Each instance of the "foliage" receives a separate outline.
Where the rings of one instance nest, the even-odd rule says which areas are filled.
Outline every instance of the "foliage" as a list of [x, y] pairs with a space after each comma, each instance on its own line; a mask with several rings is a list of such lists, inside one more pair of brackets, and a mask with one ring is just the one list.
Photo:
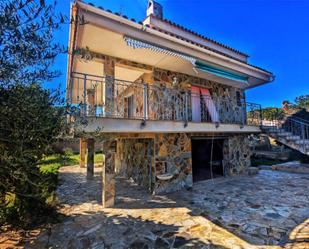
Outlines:
[[62, 104], [59, 93], [53, 93], [42, 88], [41, 83], [49, 81], [58, 75], [58, 72], [50, 69], [57, 55], [67, 51], [64, 47], [53, 41], [54, 30], [67, 20], [60, 14], [55, 14], [55, 3], [48, 4], [43, 0], [0, 0], [0, 118], [0, 215], [0, 222], [8, 222], [21, 225], [33, 223], [36, 217], [51, 210], [47, 204], [51, 197], [56, 185], [57, 175], [52, 172], [43, 172], [37, 164], [49, 150], [49, 146], [62, 131], [64, 123], [64, 108], [56, 107], [57, 104]]
[[308, 109], [309, 107], [309, 95], [300, 95], [302, 96], [296, 97], [295, 102], [295, 106], [298, 108], [303, 108]]
[[[50, 173], [57, 174], [60, 167], [77, 165], [79, 162], [79, 154], [69, 154], [69, 155], [65, 153], [66, 154], [54, 154], [47, 156], [43, 157], [39, 164], [40, 164], [40, 171], [44, 173]], [[94, 158], [94, 163], [102, 163], [103, 161], [103, 154], [101, 153], [95, 153]]]
[[55, 58], [58, 54], [67, 51], [64, 47], [57, 43], [53, 43], [53, 30], [58, 29], [60, 24], [65, 22], [65, 18], [61, 15], [57, 15], [54, 11], [55, 4], [46, 4], [44, 0], [0, 0], [0, 21], [1, 25], [0, 30], [0, 85], [13, 85], [17, 82], [26, 84], [35, 82], [40, 83], [52, 79], [60, 73], [49, 69], [53, 63]]
[[267, 107], [262, 110], [263, 119], [266, 120], [282, 120], [284, 117], [284, 111], [280, 108], [271, 107]]
[[60, 101], [59, 94], [48, 91], [36, 84], [26, 85], [21, 85], [11, 86], [4, 88], [0, 87], [0, 114], [1, 118], [0, 127], [0, 201], [1, 208], [0, 213], [0, 220], [5, 221], [29, 224], [36, 217], [41, 215], [48, 207], [45, 202], [50, 196], [54, 188], [54, 178], [50, 178], [48, 173], [41, 172], [37, 162], [50, 150], [49, 145], [54, 142], [56, 137], [61, 133], [64, 122], [63, 116], [64, 108], [57, 108], [53, 105]]

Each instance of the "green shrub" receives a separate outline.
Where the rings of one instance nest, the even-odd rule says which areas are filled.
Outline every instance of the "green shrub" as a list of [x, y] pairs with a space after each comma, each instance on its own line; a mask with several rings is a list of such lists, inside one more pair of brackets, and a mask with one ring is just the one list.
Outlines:
[[64, 148], [63, 152], [64, 150], [64, 155], [68, 157], [75, 155], [74, 154], [73, 150], [71, 148], [68, 147]]
[[59, 108], [55, 108], [52, 104], [57, 96], [54, 96], [48, 91], [35, 84], [27, 86], [20, 85], [3, 88], [0, 87], [0, 116], [1, 116], [0, 129], [0, 222], [16, 225], [28, 226], [33, 225], [42, 220], [45, 213], [45, 218], [50, 218], [51, 206], [45, 201], [51, 198], [55, 189], [57, 182], [57, 167], [50, 167], [47, 169], [41, 169], [39, 163], [45, 154], [49, 152], [49, 147], [62, 130], [63, 124], [63, 109]]

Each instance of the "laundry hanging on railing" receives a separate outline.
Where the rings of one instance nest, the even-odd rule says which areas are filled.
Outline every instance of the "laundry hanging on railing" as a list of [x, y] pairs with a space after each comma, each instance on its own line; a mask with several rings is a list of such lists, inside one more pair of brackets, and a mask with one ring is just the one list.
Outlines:
[[201, 109], [200, 96], [200, 92], [199, 87], [191, 86], [191, 95], [192, 113], [192, 121], [195, 122], [201, 122]]
[[213, 122], [219, 122], [219, 116], [214, 103], [210, 95], [210, 94], [209, 90], [204, 88], [200, 88], [202, 98], [203, 98], [206, 104], [206, 106], [210, 115], [212, 123]]
[[215, 122], [219, 122], [219, 115], [217, 111], [214, 103], [210, 95], [210, 93], [208, 89], [195, 86], [191, 86], [191, 94], [192, 114], [192, 121], [195, 122], [201, 122], [202, 120], [202, 116], [206, 111], [209, 116], [211, 120], [208, 121]]

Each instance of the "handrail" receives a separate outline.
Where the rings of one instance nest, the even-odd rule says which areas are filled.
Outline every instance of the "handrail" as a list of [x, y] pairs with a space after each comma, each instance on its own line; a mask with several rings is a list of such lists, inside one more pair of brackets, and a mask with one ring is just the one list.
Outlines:
[[306, 124], [307, 125], [309, 125], [309, 120], [306, 120], [302, 118], [295, 116], [290, 115], [292, 116], [287, 116], [287, 119], [293, 120], [293, 121]]
[[[125, 80], [117, 79], [107, 76], [101, 76], [76, 72], [71, 73], [69, 88], [69, 102], [74, 105], [81, 107], [80, 115], [108, 117], [127, 118], [149, 120], [161, 120], [182, 121], [186, 124], [188, 121], [195, 122], [203, 122], [222, 123], [261, 126], [261, 105], [242, 101], [238, 102], [224, 97], [214, 97], [208, 94], [202, 94], [194, 93], [189, 89], [177, 89], [158, 83], [148, 84], [144, 82], [133, 82]], [[129, 99], [130, 95], [134, 95], [134, 103]], [[196, 102], [201, 105], [197, 108], [193, 104]], [[199, 112], [200, 118], [196, 117], [196, 112]], [[128, 112], [128, 108], [133, 109]]]

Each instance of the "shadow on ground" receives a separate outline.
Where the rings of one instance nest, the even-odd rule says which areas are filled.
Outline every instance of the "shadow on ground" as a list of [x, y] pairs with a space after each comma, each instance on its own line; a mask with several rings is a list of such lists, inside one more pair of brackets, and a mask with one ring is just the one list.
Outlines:
[[65, 167], [61, 172], [61, 184], [58, 189], [58, 196], [62, 204], [61, 213], [67, 216], [62, 222], [43, 232], [38, 237], [28, 248], [234, 248], [287, 248], [291, 249], [308, 248], [309, 228], [308, 214], [309, 201], [308, 194], [309, 176], [269, 171], [262, 171], [257, 177], [236, 177], [195, 184], [192, 191], [181, 191], [165, 195], [150, 196], [145, 189], [128, 180], [121, 178], [117, 178], [117, 196], [115, 208], [101, 209], [101, 182], [100, 169], [96, 169], [95, 178], [91, 181], [87, 181], [85, 175], [78, 167]]

